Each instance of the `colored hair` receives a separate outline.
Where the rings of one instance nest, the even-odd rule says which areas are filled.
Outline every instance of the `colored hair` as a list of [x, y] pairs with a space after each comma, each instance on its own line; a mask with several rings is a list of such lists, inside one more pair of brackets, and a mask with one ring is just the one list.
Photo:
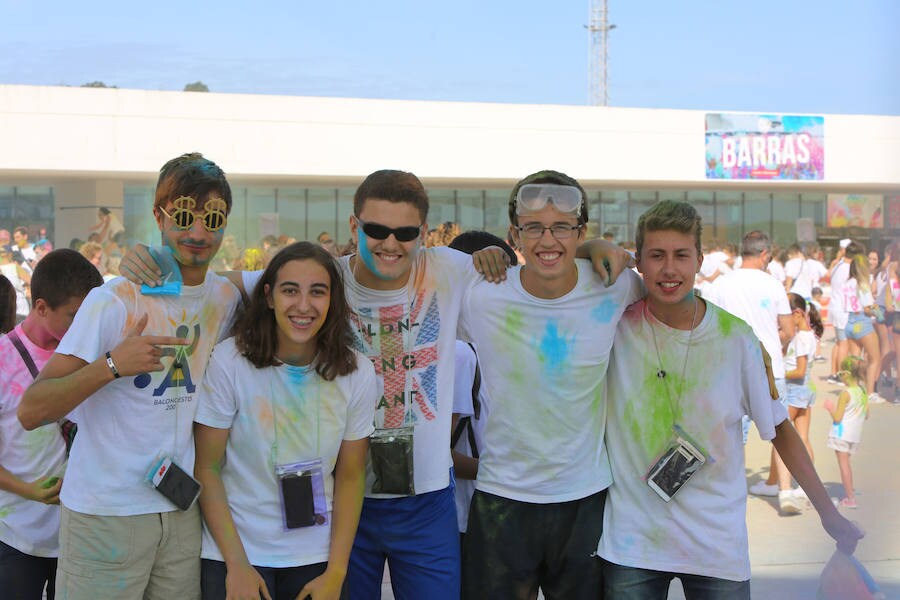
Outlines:
[[771, 245], [770, 240], [767, 234], [758, 230], [754, 230], [744, 235], [741, 246], [741, 253], [742, 257], [756, 257], [761, 255], [763, 251], [771, 251]]
[[851, 278], [855, 279], [859, 288], [865, 290], [870, 288], [869, 282], [870, 274], [870, 270], [867, 257], [867, 253], [863, 252], [854, 255], [850, 263], [849, 274]]
[[16, 293], [13, 284], [4, 276], [0, 274], [0, 334], [6, 333], [14, 328], [16, 323]]
[[211, 161], [205, 158], [199, 153], [188, 153], [168, 161], [161, 169], [156, 188], [154, 203], [154, 209], [162, 207], [180, 197], [187, 196], [196, 199], [199, 208], [210, 195], [216, 195], [226, 202], [226, 210], [229, 214], [232, 206], [232, 196], [231, 189], [221, 168]]
[[96, 242], [88, 241], [81, 245], [78, 251], [84, 257], [89, 260], [95, 255], [104, 251], [101, 244]]
[[462, 233], [454, 238], [447, 246], [467, 254], [472, 254], [477, 251], [484, 249], [491, 246], [496, 246], [504, 250], [504, 251], [510, 259], [510, 264], [514, 266], [517, 265], [518, 261], [516, 254], [506, 241], [488, 232], [475, 230]]
[[51, 251], [37, 263], [31, 279], [32, 307], [39, 299], [43, 299], [50, 309], [55, 309], [74, 298], [83, 299], [92, 288], [103, 285], [103, 279], [96, 267], [77, 251], [65, 248]]
[[518, 181], [513, 188], [510, 195], [508, 204], [509, 220], [512, 225], [518, 225], [518, 216], [516, 212], [516, 201], [519, 189], [523, 186], [529, 184], [552, 184], [576, 187], [580, 191], [582, 199], [582, 204], [578, 216], [579, 225], [588, 223], [588, 200], [587, 195], [584, 189], [578, 181], [564, 173], [552, 170], [543, 170], [531, 174]]
[[275, 255], [250, 295], [246, 310], [235, 326], [235, 337], [236, 345], [242, 355], [258, 368], [281, 365], [276, 357], [277, 347], [277, 324], [274, 311], [269, 305], [266, 287], [273, 293], [280, 268], [292, 260], [311, 260], [319, 264], [328, 272], [330, 279], [330, 302], [325, 321], [315, 338], [316, 354], [314, 360], [315, 371], [324, 379], [329, 381], [352, 372], [357, 368], [356, 356], [352, 349], [354, 337], [349, 319], [350, 310], [347, 304], [343, 279], [336, 261], [325, 249], [309, 242], [297, 242], [284, 248]]
[[867, 364], [865, 360], [861, 357], [852, 355], [849, 355], [843, 359], [840, 365], [840, 370], [849, 372], [852, 378], [857, 382], [859, 386], [865, 389], [865, 380]]
[[810, 326], [817, 338], [821, 338], [824, 331], [824, 326], [819, 313], [815, 306], [807, 302], [803, 297], [798, 294], [791, 292], [788, 297], [791, 310], [801, 310], [806, 316]]
[[419, 212], [422, 223], [426, 222], [429, 210], [429, 201], [427, 193], [421, 181], [412, 173], [403, 171], [386, 169], [377, 171], [367, 176], [357, 189], [354, 195], [354, 215], [358, 217], [362, 211], [365, 201], [369, 199], [384, 200], [395, 203], [408, 203], [414, 205]]
[[685, 202], [669, 200], [664, 200], [656, 203], [639, 217], [636, 235], [636, 248], [639, 256], [642, 250], [646, 232], [673, 230], [683, 234], [693, 234], [698, 255], [702, 255], [701, 237], [702, 233], [702, 220], [699, 214], [693, 206]]

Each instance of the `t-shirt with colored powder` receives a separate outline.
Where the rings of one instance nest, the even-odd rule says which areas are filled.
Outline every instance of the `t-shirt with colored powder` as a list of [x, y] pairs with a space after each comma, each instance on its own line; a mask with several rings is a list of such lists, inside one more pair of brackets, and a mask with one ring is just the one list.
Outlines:
[[[17, 410], [22, 396], [34, 379], [9, 336], [0, 336], [0, 374], [4, 383], [0, 387], [0, 465], [21, 480], [28, 482], [60, 475], [65, 463], [65, 444], [56, 423], [48, 424], [27, 432], [17, 419]], [[28, 500], [10, 492], [0, 490], [0, 541], [28, 555], [53, 558], [58, 556], [58, 532], [60, 520], [59, 507]], [[25, 334], [20, 323], [14, 330], [39, 371], [54, 352], [37, 347]]]
[[[463, 417], [468, 416], [473, 437], [479, 452], [483, 447], [484, 429], [490, 410], [489, 401], [485, 393], [485, 385], [479, 385], [478, 398], [480, 409], [476, 419], [472, 389], [476, 371], [477, 359], [475, 353], [466, 342], [456, 341], [456, 369], [453, 413]], [[466, 532], [467, 528], [469, 510], [475, 487], [475, 481], [457, 478], [456, 483], [455, 495], [459, 532]], [[464, 430], [453, 449], [467, 456], [472, 456], [468, 430]]]
[[868, 286], [864, 287], [859, 286], [857, 280], [851, 276], [844, 284], [842, 288], [842, 292], [843, 300], [842, 305], [848, 314], [857, 313], [863, 313], [866, 307], [875, 304], [874, 298], [870, 289]]
[[804, 384], [808, 383], [809, 374], [810, 374], [814, 360], [817, 340], [813, 331], [809, 330], [798, 330], [786, 349], [784, 357], [786, 372], [790, 372], [796, 369], [799, 356], [806, 356], [807, 360], [806, 372], [802, 378]]
[[812, 288], [817, 286], [822, 277], [827, 274], [827, 269], [819, 261], [812, 259], [807, 259], [798, 257], [790, 260], [786, 263], [784, 269], [786, 276], [793, 279], [792, 287], [790, 291], [797, 294], [806, 299], [810, 299]]
[[[619, 325], [608, 374], [607, 391], [609, 409], [606, 442], [614, 479], [607, 498], [598, 555], [622, 566], [744, 581], [750, 577], [746, 515], [746, 485], [741, 415], [747, 414], [755, 422], [762, 439], [769, 440], [775, 436], [775, 427], [787, 418], [785, 407], [771, 399], [758, 340], [746, 323], [711, 303], [693, 333], [668, 327], [653, 317], [642, 300], [629, 307]], [[671, 442], [674, 424], [678, 425], [712, 458], [666, 503], [648, 485], [643, 476]], [[659, 369], [665, 370], [665, 378], [658, 377]]]
[[490, 417], [486, 420], [476, 485], [478, 490], [522, 502], [551, 503], [581, 499], [606, 488], [612, 481], [603, 444], [606, 414], [603, 385], [617, 323], [625, 308], [645, 293], [640, 279], [630, 270], [623, 272], [613, 286], [606, 287], [587, 260], [577, 260], [578, 280], [573, 290], [556, 299], [541, 299], [527, 292], [521, 284], [522, 267], [512, 267], [501, 284], [479, 282], [466, 298], [461, 325], [462, 336], [474, 342], [481, 359], [482, 382], [491, 404]]
[[717, 279], [714, 283], [707, 298], [720, 307], [746, 321], [763, 344], [771, 359], [774, 377], [779, 379], [784, 378], [785, 370], [781, 343], [778, 332], [778, 315], [790, 315], [791, 311], [785, 287], [768, 273], [755, 268], [741, 268]]
[[859, 386], [852, 386], [846, 390], [850, 397], [850, 399], [846, 407], [841, 421], [833, 423], [829, 435], [830, 438], [834, 438], [853, 443], [857, 443], [861, 442], [861, 436], [864, 423], [866, 419], [866, 412], [868, 399], [864, 390]]
[[[372, 434], [376, 384], [373, 366], [364, 356], [357, 354], [357, 370], [326, 382], [310, 367], [285, 365], [257, 368], [238, 351], [233, 337], [217, 345], [198, 392], [198, 406], [194, 421], [212, 427], [230, 430], [221, 475], [234, 523], [252, 565], [280, 568], [322, 563], [328, 560], [334, 483], [333, 473], [342, 441], [362, 440]], [[325, 524], [284, 531], [279, 485], [275, 475], [275, 465], [287, 465], [320, 458], [329, 515]], [[201, 558], [223, 561], [222, 555], [204, 521]]]
[[[449, 473], [452, 462], [449, 448], [454, 388], [455, 343], [460, 309], [465, 292], [483, 277], [474, 270], [471, 256], [446, 247], [421, 249], [414, 261], [407, 287], [396, 290], [373, 290], [358, 283], [350, 265], [350, 255], [338, 260], [343, 273], [355, 336], [356, 348], [373, 361], [378, 381], [378, 397], [375, 413], [375, 428], [390, 428], [414, 425], [413, 461], [415, 493], [421, 494], [446, 488], [449, 484]], [[371, 492], [374, 476], [369, 465], [367, 475], [366, 496], [378, 498], [399, 497], [392, 494], [378, 494]], [[244, 288], [249, 292], [259, 279], [261, 272], [251, 272], [243, 275]]]
[[123, 516], [173, 511], [177, 508], [144, 480], [157, 456], [167, 455], [187, 473], [192, 473], [194, 464], [192, 425], [196, 408], [196, 390], [203, 377], [213, 346], [229, 333], [237, 306], [241, 300], [239, 291], [224, 278], [208, 271], [203, 285], [183, 287], [180, 296], [142, 296], [139, 287], [119, 277], [90, 292], [56, 351], [91, 363], [116, 347], [144, 314], [150, 316], [142, 335], [183, 337], [188, 341], [185, 346], [163, 346], [163, 370], [115, 379], [87, 398], [69, 416], [78, 426], [61, 495], [61, 502], [71, 510], [92, 515]]

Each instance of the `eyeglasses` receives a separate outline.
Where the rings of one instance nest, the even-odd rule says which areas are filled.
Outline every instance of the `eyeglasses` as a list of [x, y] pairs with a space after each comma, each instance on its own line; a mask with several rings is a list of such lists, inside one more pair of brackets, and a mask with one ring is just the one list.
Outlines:
[[581, 190], [574, 186], [550, 184], [527, 184], [520, 187], [516, 196], [516, 214], [520, 215], [541, 210], [550, 202], [560, 211], [566, 213], [573, 213], [582, 207], [583, 201]]
[[[173, 201], [174, 210], [171, 215], [160, 205], [159, 210], [167, 217], [174, 222], [178, 229], [187, 230], [193, 227], [195, 220], [199, 217], [192, 210], [196, 205], [195, 198], [184, 196]], [[223, 199], [213, 197], [206, 202], [206, 210], [200, 218], [206, 230], [212, 233], [218, 232], [225, 228], [227, 221], [227, 205]]]
[[538, 239], [542, 237], [545, 230], [549, 230], [552, 236], [558, 240], [571, 238], [578, 231], [585, 226], [582, 224], [575, 225], [565, 224], [554, 224], [550, 226], [545, 226], [539, 223], [530, 223], [523, 226], [514, 226], [525, 239]]
[[398, 242], [409, 242], [415, 240], [420, 234], [421, 230], [420, 226], [405, 226], [397, 228], [390, 228], [381, 224], [365, 222], [358, 217], [356, 219], [366, 236], [376, 240], [386, 240], [392, 233]]

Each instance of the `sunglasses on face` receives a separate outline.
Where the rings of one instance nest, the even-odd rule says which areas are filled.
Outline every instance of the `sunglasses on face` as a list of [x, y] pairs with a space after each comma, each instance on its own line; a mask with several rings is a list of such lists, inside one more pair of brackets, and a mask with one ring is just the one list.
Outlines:
[[409, 242], [415, 240], [420, 234], [420, 226], [407, 226], [395, 228], [391, 228], [377, 223], [368, 223], [356, 217], [357, 222], [367, 237], [377, 240], [385, 240], [392, 234], [398, 242]]
[[185, 196], [176, 199], [173, 203], [174, 208], [171, 215], [160, 205], [159, 210], [174, 223], [177, 229], [187, 230], [192, 228], [196, 219], [200, 218], [206, 230], [212, 233], [218, 232], [225, 228], [227, 221], [227, 204], [221, 198], [210, 198], [206, 204], [206, 210], [201, 217], [193, 212], [196, 202], [193, 198]]

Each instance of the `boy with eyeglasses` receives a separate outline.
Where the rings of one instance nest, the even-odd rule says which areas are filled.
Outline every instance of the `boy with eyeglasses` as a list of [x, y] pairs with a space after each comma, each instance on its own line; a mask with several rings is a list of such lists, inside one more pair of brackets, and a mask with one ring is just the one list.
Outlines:
[[625, 308], [644, 293], [639, 278], [629, 269], [609, 288], [586, 261], [576, 260], [588, 219], [587, 196], [577, 180], [556, 171], [540, 171], [520, 180], [513, 189], [509, 201], [510, 234], [526, 260], [524, 266], [511, 268], [502, 284], [476, 283], [464, 300], [461, 321], [462, 336], [474, 342], [481, 356], [482, 382], [491, 401], [491, 414], [486, 423], [464, 548], [463, 597], [472, 600], [484, 598], [535, 598], [539, 586], [547, 599], [575, 600], [601, 597], [601, 564], [594, 554], [602, 529], [605, 491], [612, 481], [604, 446], [606, 406], [603, 385], [616, 325]]
[[213, 346], [227, 335], [241, 295], [232, 284], [207, 269], [221, 243], [231, 203], [231, 191], [222, 169], [199, 154], [185, 154], [166, 163], [160, 171], [153, 210], [164, 246], [170, 250], [183, 284], [180, 295], [145, 295], [137, 285], [119, 277], [90, 292], [79, 310], [72, 325], [32, 387], [25, 394], [17, 415], [27, 430], [69, 415], [79, 426], [61, 495], [62, 508], [57, 596], [67, 600], [200, 598], [201, 521], [188, 474], [193, 473], [194, 453], [192, 422], [196, 410], [195, 391], [205, 371]]

